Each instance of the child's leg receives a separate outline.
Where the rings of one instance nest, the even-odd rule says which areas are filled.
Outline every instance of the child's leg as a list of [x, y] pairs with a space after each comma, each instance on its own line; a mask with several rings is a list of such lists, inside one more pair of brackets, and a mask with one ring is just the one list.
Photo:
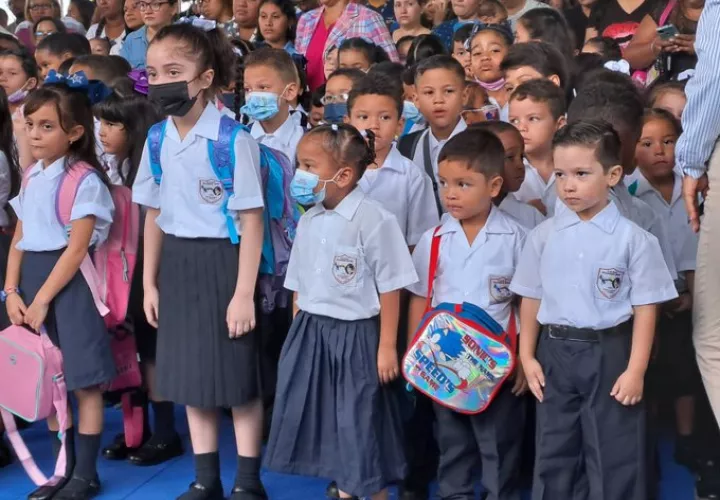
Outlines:
[[479, 454], [469, 416], [460, 414], [442, 406], [435, 404], [435, 413], [437, 420], [437, 439], [440, 453], [437, 477], [439, 486], [438, 491], [440, 498], [451, 498], [455, 500], [471, 500], [475, 498], [474, 489], [474, 473], [479, 460]]
[[232, 409], [233, 420], [238, 457], [237, 473], [233, 490], [233, 494], [249, 493], [258, 498], [267, 498], [260, 477], [260, 471], [261, 461], [260, 457], [263, 426], [263, 400], [259, 398], [253, 402]]
[[675, 403], [676, 426], [679, 437], [690, 437], [693, 432], [693, 427], [695, 411], [695, 399], [693, 395], [679, 397]]

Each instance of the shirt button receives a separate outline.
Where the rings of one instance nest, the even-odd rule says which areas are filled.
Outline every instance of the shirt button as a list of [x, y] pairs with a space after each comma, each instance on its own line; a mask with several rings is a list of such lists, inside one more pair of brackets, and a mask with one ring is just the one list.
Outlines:
[[319, 274], [323, 271], [319, 268], [317, 270], [316, 268], [316, 273]]
[[326, 243], [326, 239], [322, 239], [321, 242], [321, 244], [325, 244]]
[[464, 296], [466, 296], [466, 297], [470, 295], [470, 292], [466, 292], [465, 291]]
[[579, 258], [583, 258], [583, 253], [580, 253], [579, 256]]

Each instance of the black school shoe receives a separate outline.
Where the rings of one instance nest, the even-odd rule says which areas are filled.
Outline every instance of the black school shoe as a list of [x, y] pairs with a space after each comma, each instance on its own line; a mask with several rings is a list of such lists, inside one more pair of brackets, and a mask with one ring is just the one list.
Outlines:
[[56, 485], [52, 486], [41, 486], [29, 494], [27, 498], [29, 500], [49, 500], [53, 498], [56, 498], [56, 494], [69, 482], [69, 478], [62, 478]]
[[129, 453], [132, 450], [125, 445], [125, 436], [123, 433], [116, 435], [111, 444], [102, 449], [101, 453], [104, 458], [108, 460], [118, 461], [127, 459]]
[[222, 485], [220, 481], [211, 487], [207, 487], [196, 482], [192, 482], [188, 491], [176, 498], [179, 500], [225, 500]]
[[[326, 488], [326, 497], [333, 499], [341, 499], [339, 489], [336, 482], [332, 481]], [[341, 500], [359, 500], [359, 497], [354, 496], [350, 498], [344, 498]]]
[[101, 489], [99, 480], [97, 477], [90, 480], [74, 476], [70, 480], [53, 498], [53, 500], [88, 500], [98, 495]]
[[175, 434], [172, 438], [168, 439], [155, 436], [152, 437], [138, 449], [131, 451], [128, 455], [128, 460], [130, 464], [141, 466], [152, 466], [160, 464], [182, 455], [184, 451], [179, 435]]
[[244, 489], [240, 487], [236, 487], [232, 489], [229, 500], [268, 500], [268, 497], [263, 487], [257, 490]]

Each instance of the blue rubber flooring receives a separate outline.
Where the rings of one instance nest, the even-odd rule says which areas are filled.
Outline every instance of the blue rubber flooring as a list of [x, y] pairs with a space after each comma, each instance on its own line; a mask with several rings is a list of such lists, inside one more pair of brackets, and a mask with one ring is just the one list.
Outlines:
[[[124, 462], [112, 462], [100, 459], [99, 472], [103, 485], [103, 492], [98, 498], [105, 500], [173, 500], [185, 490], [194, 477], [192, 455], [188, 452], [183, 456], [159, 466], [143, 468], [131, 466]], [[271, 500], [323, 500], [327, 481], [323, 479], [284, 475], [263, 471], [262, 478]], [[661, 444], [662, 468], [661, 500], [695, 500], [693, 479], [688, 470], [672, 462], [672, 443], [665, 442]], [[34, 488], [20, 464], [15, 463], [9, 467], [0, 470], [0, 500], [24, 500], [28, 492]], [[47, 430], [44, 424], [37, 424], [22, 433], [40, 468], [48, 473], [53, 468]], [[220, 445], [223, 483], [228, 491], [232, 485], [236, 465], [234, 439], [229, 419], [224, 418], [222, 423], [221, 446]], [[120, 411], [106, 410], [106, 429], [104, 442], [108, 443], [122, 428]], [[188, 451], [189, 447], [184, 413], [178, 411], [178, 423]], [[393, 491], [390, 499], [397, 499]]]

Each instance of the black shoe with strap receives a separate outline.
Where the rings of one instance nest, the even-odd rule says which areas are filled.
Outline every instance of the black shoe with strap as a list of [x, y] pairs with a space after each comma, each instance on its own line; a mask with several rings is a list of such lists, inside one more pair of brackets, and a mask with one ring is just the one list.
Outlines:
[[196, 482], [192, 482], [187, 492], [178, 497], [177, 500], [225, 500], [222, 484], [219, 482], [212, 486], [208, 487]]
[[160, 464], [182, 455], [184, 451], [180, 437], [176, 434], [170, 438], [161, 438], [154, 435], [143, 445], [139, 449], [132, 451], [128, 454], [128, 460], [130, 464], [141, 466], [152, 466]]
[[228, 500], [269, 500], [266, 492], [262, 487], [259, 489], [247, 489], [240, 487], [234, 487]]
[[97, 496], [100, 492], [101, 486], [98, 478], [91, 479], [87, 479], [74, 476], [70, 480], [53, 498], [53, 500], [88, 500]]
[[27, 500], [49, 500], [56, 497], [54, 496], [69, 482], [69, 478], [62, 478], [57, 484], [53, 485], [40, 486], [28, 495]]
[[104, 458], [108, 460], [123, 460], [127, 459], [128, 455], [132, 450], [126, 446], [125, 439], [125, 435], [121, 433], [116, 436], [111, 444], [102, 449], [101, 453]]

